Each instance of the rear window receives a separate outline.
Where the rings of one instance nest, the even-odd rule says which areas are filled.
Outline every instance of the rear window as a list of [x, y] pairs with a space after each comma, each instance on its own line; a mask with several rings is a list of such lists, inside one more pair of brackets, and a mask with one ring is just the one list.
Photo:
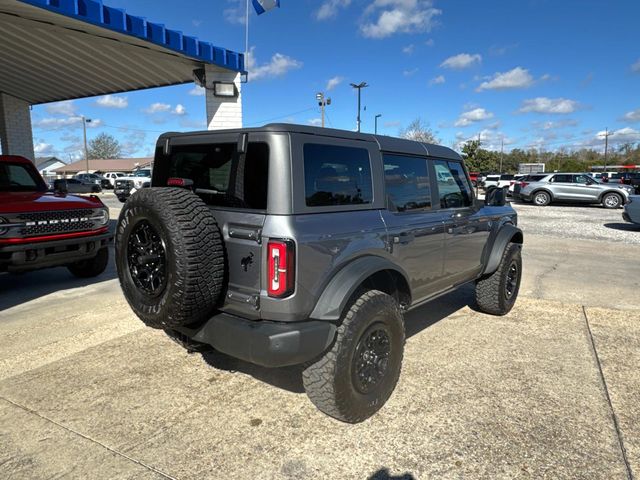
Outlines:
[[312, 207], [343, 205], [359, 205], [372, 203], [373, 196], [371, 168], [368, 150], [360, 148], [320, 144], [304, 144], [304, 153], [305, 195], [307, 206]]
[[502, 180], [512, 180], [514, 179], [514, 175], [506, 174], [505, 175], [501, 175], [500, 178]]
[[540, 181], [546, 177], [548, 175], [527, 175], [529, 176], [525, 176], [522, 180], [532, 182], [536, 182]]
[[[266, 210], [267, 206], [269, 155], [269, 148], [266, 143], [249, 142], [246, 154], [238, 154], [237, 143], [230, 143], [176, 146], [172, 148], [169, 160], [155, 162], [156, 174], [153, 185], [164, 186], [169, 178], [180, 178], [189, 179], [194, 182], [194, 190], [208, 205], [220, 207]], [[162, 155], [160, 148], [157, 155]]]

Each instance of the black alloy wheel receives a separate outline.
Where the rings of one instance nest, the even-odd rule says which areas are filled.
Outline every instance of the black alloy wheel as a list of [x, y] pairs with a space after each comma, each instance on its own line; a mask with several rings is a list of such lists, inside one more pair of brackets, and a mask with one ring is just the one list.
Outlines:
[[161, 294], [166, 286], [166, 265], [165, 244], [158, 232], [147, 220], [141, 220], [134, 228], [129, 238], [127, 249], [128, 268], [132, 279], [137, 288], [147, 295], [156, 297]]

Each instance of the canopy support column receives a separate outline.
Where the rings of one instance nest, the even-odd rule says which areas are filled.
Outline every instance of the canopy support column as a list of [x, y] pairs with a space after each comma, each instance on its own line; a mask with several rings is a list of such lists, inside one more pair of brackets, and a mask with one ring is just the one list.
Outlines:
[[25, 101], [7, 94], [0, 92], [0, 142], [3, 155], [17, 155], [22, 156], [34, 161], [35, 157], [33, 139], [30, 109], [30, 104]]
[[[232, 71], [222, 72], [206, 65], [206, 99], [207, 121], [208, 129], [213, 130], [239, 128], [243, 127], [242, 110], [241, 74]], [[230, 84], [235, 85], [233, 96], [220, 96], [222, 88], [216, 93], [215, 83], [227, 84], [219, 87], [224, 87], [228, 90]]]

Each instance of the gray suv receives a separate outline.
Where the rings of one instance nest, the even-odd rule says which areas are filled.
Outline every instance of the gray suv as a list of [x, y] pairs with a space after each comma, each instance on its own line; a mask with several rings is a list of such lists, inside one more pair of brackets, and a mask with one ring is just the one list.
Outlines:
[[571, 202], [595, 204], [601, 204], [606, 208], [614, 209], [622, 207], [629, 199], [629, 195], [633, 193], [633, 187], [621, 184], [599, 183], [586, 173], [554, 173], [552, 174], [530, 176], [530, 180], [526, 179], [520, 182], [520, 187], [517, 193], [517, 198], [531, 202], [538, 206], [546, 206], [553, 202]]
[[294, 125], [275, 124], [253, 129], [164, 134], [158, 139], [151, 187], [131, 196], [123, 207], [116, 232], [117, 266], [121, 287], [132, 309], [148, 326], [165, 330], [169, 336], [191, 351], [211, 349], [267, 367], [303, 365], [303, 384], [312, 402], [325, 413], [345, 422], [361, 422], [379, 410], [391, 395], [400, 375], [405, 339], [403, 313], [469, 282], [474, 282], [478, 309], [499, 316], [509, 312], [517, 298], [522, 271], [521, 250], [523, 239], [515, 211], [505, 203], [505, 189], [490, 189], [484, 201], [475, 198], [468, 174], [459, 155], [445, 147], [389, 137]]

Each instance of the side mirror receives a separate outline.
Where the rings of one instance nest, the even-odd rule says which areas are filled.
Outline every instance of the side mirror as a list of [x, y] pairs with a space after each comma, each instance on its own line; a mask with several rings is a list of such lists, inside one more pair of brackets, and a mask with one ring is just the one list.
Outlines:
[[485, 197], [485, 206], [502, 206], [506, 205], [506, 187], [501, 188], [495, 187], [490, 187], [487, 191]]
[[64, 194], [68, 193], [68, 185], [66, 179], [57, 179], [55, 180], [54, 181], [54, 192]]

